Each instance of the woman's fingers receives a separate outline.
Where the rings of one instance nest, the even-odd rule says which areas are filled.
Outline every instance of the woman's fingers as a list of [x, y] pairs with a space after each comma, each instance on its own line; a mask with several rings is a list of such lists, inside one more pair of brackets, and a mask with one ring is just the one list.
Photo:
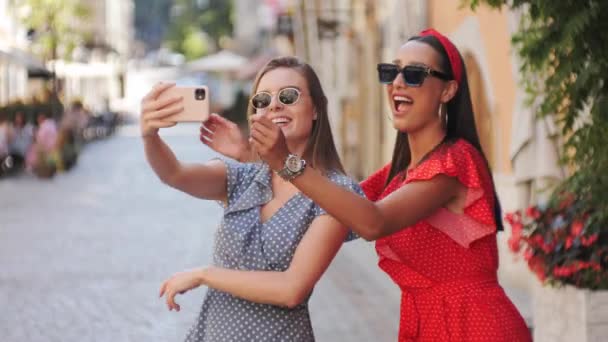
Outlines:
[[278, 135], [278, 130], [281, 130], [277, 126], [271, 123], [274, 127], [268, 127], [262, 124], [258, 123], [253, 123], [251, 126], [251, 132], [255, 132], [253, 131], [259, 132], [260, 135], [269, 139], [274, 140]]
[[176, 292], [174, 291], [172, 291], [170, 296], [169, 299], [170, 305], [170, 309], [173, 309], [179, 312], [180, 310], [180, 306], [175, 301]]
[[255, 114], [251, 117], [252, 123], [261, 125], [270, 129], [274, 126], [277, 126], [266, 116], [268, 115], [260, 114]]
[[203, 143], [207, 144], [212, 138], [215, 133], [214, 131], [215, 129], [215, 124], [214, 124], [206, 122], [202, 124], [201, 123], [200, 134], [200, 138]]
[[219, 115], [215, 113], [211, 113], [206, 122], [204, 123], [221, 123], [224, 119]]
[[216, 127], [216, 125], [214, 124], [206, 124], [206, 123], [201, 125], [200, 132], [202, 134], [214, 134]]
[[253, 124], [250, 131], [250, 135], [255, 138], [258, 142], [264, 149], [264, 154], [268, 150], [272, 149], [273, 147], [277, 145], [278, 140], [280, 133], [280, 128], [277, 127], [276, 130], [261, 125]]
[[277, 132], [278, 127], [271, 122], [272, 123], [270, 124], [274, 126], [267, 126], [260, 123], [253, 124], [251, 128], [254, 128], [261, 133], [269, 137], [273, 137], [275, 136], [275, 132]]
[[212, 115], [211, 113], [211, 118], [213, 118], [213, 123], [215, 123], [220, 126], [228, 127], [232, 127], [237, 125], [233, 122], [215, 113], [213, 113]]
[[150, 120], [161, 119], [166, 117], [172, 115], [176, 114], [182, 111], [184, 108], [182, 104], [178, 104], [180, 105], [175, 105], [171, 107], [166, 108], [149, 113], [146, 117], [146, 119]]
[[175, 303], [174, 300], [175, 293], [172, 289], [168, 291], [166, 295], [166, 303], [169, 310], [172, 310]]
[[163, 82], [159, 82], [148, 92], [144, 98], [144, 100], [155, 100], [161, 93], [167, 89], [172, 87], [175, 86], [175, 83], [167, 82], [168, 83]]
[[164, 282], [161, 287], [159, 297], [166, 295], [165, 300], [168, 309], [170, 310], [174, 309], [177, 311], [181, 310], [180, 309], [180, 305], [175, 302], [175, 297], [177, 293], [177, 292], [173, 287], [170, 282], [171, 279], [169, 279]]
[[271, 146], [267, 140], [267, 138], [262, 135], [258, 132], [252, 132], [250, 136], [250, 144], [257, 152], [260, 156], [265, 156], [270, 152], [271, 148]]
[[210, 147], [212, 146], [210, 146], [213, 142], [214, 141], [206, 137], [201, 136], [200, 139], [201, 142], [206, 145]]
[[261, 131], [258, 127], [252, 127], [251, 129], [250, 136], [256, 140], [261, 146], [266, 147], [270, 146], [271, 142], [267, 134], [266, 133]]
[[171, 97], [166, 99], [158, 100], [153, 100], [147, 101], [143, 108], [144, 111], [155, 111], [170, 106], [183, 100], [183, 97], [179, 96], [175, 96], [177, 97]]
[[224, 121], [227, 121], [215, 113], [210, 114], [210, 115], [207, 120], [202, 123], [202, 125], [209, 127], [210, 126], [224, 125]]
[[200, 138], [203, 143], [207, 144], [211, 142], [212, 142], [213, 138], [213, 134], [206, 132], [200, 134]]
[[151, 128], [155, 128], [155, 129], [172, 127], [176, 125], [178, 123], [176, 122], [168, 121], [156, 120], [154, 121], [148, 122], [148, 126]]
[[260, 151], [263, 147], [259, 141], [252, 136], [249, 138], [249, 142], [251, 146], [254, 150], [259, 156]]
[[159, 297], [162, 297], [165, 292], [167, 284], [166, 280], [161, 286], [159, 293]]
[[268, 142], [274, 144], [278, 139], [281, 133], [281, 129], [276, 125], [272, 121], [266, 117], [261, 115], [261, 116], [257, 117], [251, 125], [251, 130], [259, 131], [265, 138], [271, 140]]

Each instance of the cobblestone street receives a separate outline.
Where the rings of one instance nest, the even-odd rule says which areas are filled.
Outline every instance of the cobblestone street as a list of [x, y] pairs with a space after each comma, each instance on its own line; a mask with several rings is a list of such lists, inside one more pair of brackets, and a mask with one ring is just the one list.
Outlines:
[[[126, 126], [113, 137], [86, 146], [75, 169], [49, 180], [39, 180], [27, 175], [0, 181], [0, 306], [2, 310], [0, 321], [0, 339], [5, 342], [46, 341], [68, 342], [73, 341], [181, 341], [197, 315], [205, 289], [201, 288], [177, 298], [183, 309], [178, 313], [168, 311], [158, 296], [158, 287], [166, 277], [177, 271], [210, 263], [212, 237], [221, 215], [220, 207], [215, 202], [198, 200], [162, 185], [146, 164], [137, 128]], [[311, 303], [312, 319], [318, 341], [395, 341], [397, 336], [399, 291], [376, 266], [371, 244], [360, 240], [345, 245], [315, 290]], [[180, 159], [187, 161], [205, 161], [212, 157], [212, 153], [198, 142], [198, 126], [186, 126], [167, 130], [166, 140]]]

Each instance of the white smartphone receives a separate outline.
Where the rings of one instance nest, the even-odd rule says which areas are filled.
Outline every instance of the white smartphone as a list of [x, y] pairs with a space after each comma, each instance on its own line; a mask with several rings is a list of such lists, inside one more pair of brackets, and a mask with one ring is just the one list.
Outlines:
[[164, 121], [181, 122], [203, 122], [207, 120], [209, 116], [210, 107], [209, 98], [209, 91], [207, 86], [177, 86], [177, 85], [163, 91], [158, 98], [158, 100], [175, 97], [183, 96], [183, 110], [178, 113], [174, 114], [163, 119]]

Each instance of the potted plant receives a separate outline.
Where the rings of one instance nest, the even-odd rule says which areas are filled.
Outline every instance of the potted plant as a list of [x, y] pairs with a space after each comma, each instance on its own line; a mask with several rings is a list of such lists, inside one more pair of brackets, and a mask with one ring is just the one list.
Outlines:
[[510, 249], [517, 253], [522, 253], [528, 265], [542, 283], [557, 286], [570, 285], [591, 290], [608, 289], [608, 230], [602, 228], [605, 223], [602, 218], [588, 202], [569, 193], [562, 193], [554, 196], [548, 204], [531, 206], [525, 210], [507, 214], [506, 219], [512, 229], [512, 234], [508, 242]]
[[530, 268], [545, 286], [535, 291], [533, 300], [534, 334], [536, 340], [565, 341], [600, 341], [608, 335], [608, 232], [604, 215], [583, 197], [563, 192], [554, 195], [551, 201], [544, 205], [531, 206], [525, 210], [507, 214], [506, 219], [512, 228], [512, 234], [508, 242], [510, 250], [522, 254]]

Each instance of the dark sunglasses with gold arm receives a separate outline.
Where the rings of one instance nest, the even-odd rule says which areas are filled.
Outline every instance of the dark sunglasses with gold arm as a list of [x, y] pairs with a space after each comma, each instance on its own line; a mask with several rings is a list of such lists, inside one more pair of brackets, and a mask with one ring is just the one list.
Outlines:
[[378, 76], [381, 84], [391, 84], [400, 73], [402, 74], [404, 81], [408, 86], [415, 87], [420, 87], [423, 83], [426, 77], [431, 76], [447, 81], [454, 79], [442, 72], [433, 69], [427, 66], [419, 65], [408, 65], [402, 68], [395, 64], [385, 63], [381, 63], [377, 65]]

